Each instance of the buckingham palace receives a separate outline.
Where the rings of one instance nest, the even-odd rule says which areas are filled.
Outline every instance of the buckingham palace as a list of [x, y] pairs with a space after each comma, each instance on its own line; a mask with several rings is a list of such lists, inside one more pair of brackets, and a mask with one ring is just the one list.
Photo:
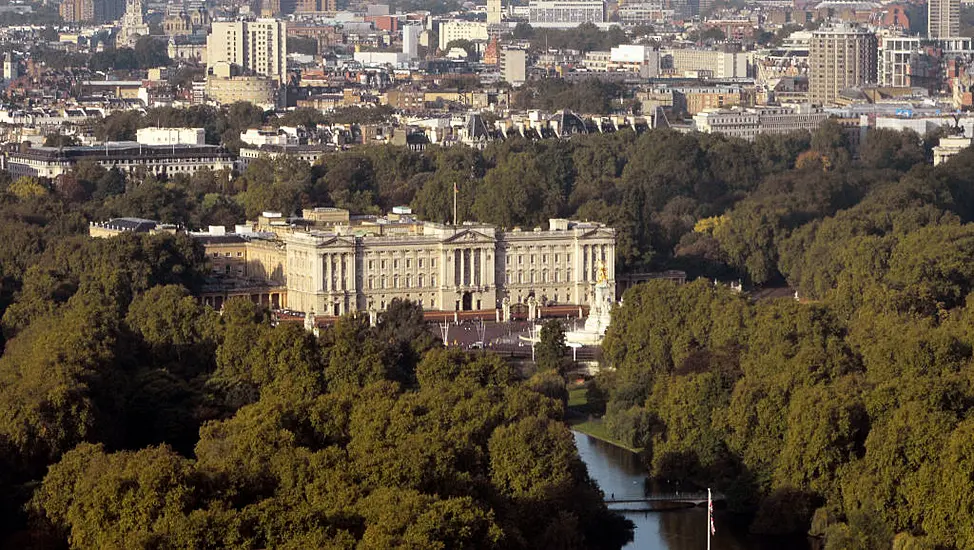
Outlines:
[[[385, 216], [350, 216], [346, 210], [334, 208], [306, 209], [300, 217], [287, 217], [275, 212], [264, 212], [257, 220], [236, 226], [232, 232], [218, 226], [192, 235], [203, 244], [210, 266], [210, 292], [203, 295], [204, 301], [218, 308], [227, 297], [245, 294], [271, 307], [329, 316], [364, 311], [382, 311], [396, 298], [414, 301], [429, 311], [499, 310], [506, 298], [508, 304], [527, 303], [530, 298], [543, 305], [587, 305], [599, 269], [604, 269], [609, 284], [615, 289], [615, 231], [600, 223], [550, 219], [547, 227], [500, 229], [491, 225], [467, 222], [456, 226], [416, 220], [405, 207]], [[91, 235], [110, 236], [126, 221], [114, 220], [92, 226]]]
[[292, 233], [285, 236], [288, 307], [299, 311], [335, 315], [364, 310], [382, 311], [395, 298], [411, 300], [428, 310], [460, 311], [496, 309], [506, 297], [513, 303], [524, 303], [530, 296], [542, 303], [587, 304], [598, 264], [604, 263], [608, 271], [610, 284], [614, 284], [615, 232], [601, 224], [552, 219], [547, 229], [501, 231], [492, 226], [475, 224], [454, 226], [421, 222], [400, 222], [403, 234], [361, 235], [313, 231]]

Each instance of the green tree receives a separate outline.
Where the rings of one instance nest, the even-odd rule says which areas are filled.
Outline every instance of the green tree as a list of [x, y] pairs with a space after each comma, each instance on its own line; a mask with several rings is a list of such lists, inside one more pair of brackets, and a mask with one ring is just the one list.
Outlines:
[[566, 347], [565, 329], [562, 323], [556, 320], [548, 320], [542, 326], [539, 336], [539, 341], [535, 346], [536, 367], [540, 371], [552, 370], [561, 373], [565, 370], [567, 363], [565, 356]]

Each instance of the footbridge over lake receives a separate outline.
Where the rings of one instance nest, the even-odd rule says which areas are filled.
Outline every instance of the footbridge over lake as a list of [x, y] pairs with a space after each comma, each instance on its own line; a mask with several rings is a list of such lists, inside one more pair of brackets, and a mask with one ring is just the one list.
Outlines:
[[[614, 511], [647, 511], [674, 508], [694, 507], [705, 505], [708, 500], [708, 494], [704, 492], [674, 492], [670, 493], [655, 493], [639, 497], [608, 495], [604, 502]], [[726, 500], [722, 493], [712, 492], [711, 497], [714, 502]], [[623, 505], [637, 505], [646, 503], [647, 507], [629, 507]]]

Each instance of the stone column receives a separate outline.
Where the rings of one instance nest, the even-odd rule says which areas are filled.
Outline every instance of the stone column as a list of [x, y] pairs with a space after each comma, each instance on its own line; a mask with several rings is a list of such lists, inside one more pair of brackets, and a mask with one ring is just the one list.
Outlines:
[[479, 287], [484, 287], [484, 258], [488, 257], [484, 252], [483, 246], [477, 249], [477, 261], [473, 263], [475, 265], [479, 264], [476, 274], [476, 280], [473, 282]]
[[438, 282], [439, 280], [438, 286], [443, 287], [447, 285], [446, 281], [449, 280], [448, 278], [450, 262], [448, 260], [450, 252], [444, 248], [441, 253]]
[[358, 297], [359, 291], [357, 277], [358, 279], [358, 263], [357, 252], [354, 248], [349, 254], [348, 279], [348, 287], [352, 294], [350, 305], [351, 311], [358, 311], [359, 307]]
[[466, 277], [465, 279], [466, 271], [466, 249], [459, 249], [460, 266], [459, 273], [459, 282], [458, 286], [466, 286]]
[[331, 287], [332, 267], [331, 260], [332, 257], [331, 254], [323, 254], [324, 264], [323, 275], [324, 279], [323, 284], [323, 290], [327, 292], [332, 290]]
[[492, 287], [496, 287], [495, 281], [495, 277], [497, 265], [496, 254], [496, 248], [490, 247], [486, 248], [487, 254], [485, 260], [485, 286]]
[[584, 282], [588, 281], [588, 264], [592, 259], [592, 253], [589, 249], [589, 246], [583, 243], [582, 248], [582, 264], [581, 281]]

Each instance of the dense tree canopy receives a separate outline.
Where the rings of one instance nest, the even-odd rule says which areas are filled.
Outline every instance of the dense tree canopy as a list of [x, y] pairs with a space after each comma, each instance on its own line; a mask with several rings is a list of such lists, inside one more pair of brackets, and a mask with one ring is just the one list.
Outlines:
[[120, 235], [109, 239], [66, 238], [38, 249], [25, 273], [9, 261], [10, 276], [23, 282], [3, 318], [7, 345], [0, 362], [0, 504], [4, 545], [47, 547], [338, 548], [540, 548], [570, 539], [588, 548], [618, 548], [631, 537], [631, 524], [608, 511], [576, 452], [572, 436], [562, 421], [563, 405], [521, 382], [511, 366], [498, 356], [444, 350], [425, 326], [420, 307], [395, 300], [373, 328], [366, 317], [345, 317], [315, 337], [298, 323], [278, 323], [251, 301], [231, 299], [219, 315], [192, 297], [206, 269], [200, 246], [185, 235]]
[[[540, 548], [558, 546], [617, 548], [629, 535], [626, 525], [608, 512], [576, 456], [562, 421], [565, 395], [562, 328], [549, 324], [542, 333], [538, 370], [525, 381], [499, 356], [444, 350], [422, 324], [422, 311], [411, 303], [394, 302], [373, 328], [366, 318], [344, 318], [314, 337], [295, 324], [277, 323], [255, 305], [231, 300], [219, 316], [193, 299], [208, 268], [197, 244], [183, 235], [127, 236], [97, 241], [82, 236], [88, 220], [137, 215], [190, 227], [233, 224], [267, 209], [292, 214], [312, 205], [335, 205], [370, 214], [408, 203], [425, 220], [449, 221], [457, 186], [459, 217], [521, 228], [543, 227], [550, 216], [598, 220], [617, 228], [618, 272], [680, 268], [696, 275], [741, 278], [746, 285], [790, 285], [802, 300], [752, 301], [702, 281], [680, 287], [659, 283], [634, 287], [615, 311], [602, 356], [611, 369], [596, 381], [607, 397], [605, 423], [616, 437], [641, 449], [654, 474], [718, 486], [735, 509], [752, 513], [754, 531], [824, 533], [830, 548], [928, 547], [963, 548], [971, 546], [971, 440], [974, 259], [974, 152], [966, 151], [936, 168], [927, 165], [932, 136], [876, 131], [853, 152], [842, 128], [831, 122], [812, 135], [760, 136], [753, 142], [666, 130], [580, 135], [568, 140], [510, 139], [472, 148], [369, 146], [325, 155], [313, 164], [287, 159], [256, 159], [241, 173], [203, 171], [164, 179], [82, 163], [56, 181], [0, 175], [0, 309], [5, 349], [0, 361], [0, 504], [7, 532], [52, 545], [83, 547], [443, 547]], [[111, 115], [94, 129], [102, 137], [125, 140], [146, 124], [204, 126], [209, 143], [233, 144], [242, 129], [269, 122], [310, 125], [363, 116], [365, 109], [327, 115], [301, 109], [272, 121], [254, 107], [239, 103], [222, 110], [205, 107]]]

